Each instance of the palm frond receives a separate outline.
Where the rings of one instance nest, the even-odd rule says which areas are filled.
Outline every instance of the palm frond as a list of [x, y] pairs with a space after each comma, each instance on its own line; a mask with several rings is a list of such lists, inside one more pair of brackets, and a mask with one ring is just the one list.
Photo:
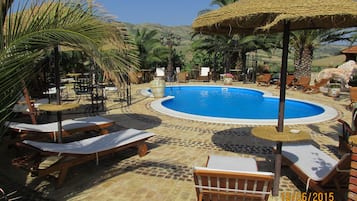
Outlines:
[[[3, 22], [0, 37], [1, 46], [0, 47], [0, 90], [3, 94], [0, 98], [0, 125], [11, 116], [11, 109], [13, 105], [20, 96], [23, 86], [22, 81], [28, 82], [33, 76], [38, 75], [39, 69], [39, 64], [45, 59], [53, 48], [58, 46], [80, 50], [86, 55], [94, 60], [102, 70], [113, 74], [118, 85], [124, 80], [123, 75], [138, 64], [138, 60], [136, 50], [123, 24], [114, 23], [110, 23], [110, 19], [100, 12], [94, 7], [87, 5], [86, 1], [59, 1], [55, 0], [43, 1], [27, 1], [20, 1], [18, 5], [6, 4], [2, 1], [2, 9], [3, 18], [0, 18]], [[0, 127], [0, 135], [4, 128]]]

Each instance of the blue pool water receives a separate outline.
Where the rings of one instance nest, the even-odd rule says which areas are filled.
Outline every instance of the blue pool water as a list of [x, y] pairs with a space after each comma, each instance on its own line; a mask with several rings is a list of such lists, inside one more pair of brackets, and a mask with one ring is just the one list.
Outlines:
[[[164, 107], [177, 111], [190, 114], [212, 117], [248, 119], [277, 119], [278, 115], [279, 99], [278, 97], [264, 97], [263, 92], [244, 88], [225, 87], [217, 86], [170, 86], [165, 88], [165, 96], [173, 96], [176, 98], [166, 100], [161, 103]], [[299, 118], [308, 117], [324, 113], [324, 108], [314, 104], [296, 100], [292, 100], [286, 99], [285, 108], [285, 119], [294, 118]]]

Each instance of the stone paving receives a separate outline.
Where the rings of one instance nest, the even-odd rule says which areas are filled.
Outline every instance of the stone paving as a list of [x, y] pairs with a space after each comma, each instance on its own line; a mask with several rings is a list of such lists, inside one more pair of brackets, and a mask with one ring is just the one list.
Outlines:
[[[149, 86], [148, 84], [132, 85], [132, 104], [128, 107], [121, 102], [107, 101], [108, 111], [100, 114], [116, 121], [116, 125], [110, 129], [114, 130], [127, 127], [146, 130], [157, 134], [148, 141], [150, 153], [141, 158], [136, 154], [136, 150], [127, 150], [105, 158], [101, 159], [98, 166], [94, 162], [89, 162], [70, 169], [64, 185], [60, 188], [55, 188], [53, 178], [33, 178], [24, 171], [11, 167], [10, 160], [16, 154], [14, 150], [5, 149], [3, 145], [0, 151], [5, 159], [0, 162], [0, 173], [7, 176], [11, 180], [21, 185], [25, 185], [41, 193], [45, 197], [56, 200], [97, 200], [138, 201], [196, 201], [196, 196], [192, 179], [192, 166], [203, 166], [209, 154], [217, 154], [235, 156], [252, 157], [257, 160], [260, 171], [273, 171], [274, 157], [272, 150], [274, 143], [256, 138], [251, 135], [252, 126], [246, 125], [236, 125], [209, 123], [175, 118], [161, 114], [150, 108], [150, 103], [155, 99], [142, 96], [138, 91]], [[334, 107], [339, 111], [338, 117], [329, 121], [307, 125], [296, 125], [290, 126], [309, 132], [312, 137], [312, 142], [333, 157], [339, 158], [337, 151], [338, 135], [341, 129], [337, 119], [341, 118], [349, 122], [351, 121], [351, 111], [347, 108], [350, 102], [348, 92], [343, 92], [339, 98], [332, 98], [322, 94], [307, 94], [291, 89], [287, 89], [287, 97], [303, 99]], [[295, 175], [288, 168], [283, 168], [280, 183], [280, 192], [303, 190], [304, 186], [298, 182]], [[275, 86], [265, 87], [259, 87], [254, 84], [244, 84], [235, 81], [234, 85], [269, 91], [278, 97], [279, 91]], [[280, 200], [279, 197], [271, 196], [270, 200]], [[220, 82], [214, 83], [207, 84], [223, 84]]]

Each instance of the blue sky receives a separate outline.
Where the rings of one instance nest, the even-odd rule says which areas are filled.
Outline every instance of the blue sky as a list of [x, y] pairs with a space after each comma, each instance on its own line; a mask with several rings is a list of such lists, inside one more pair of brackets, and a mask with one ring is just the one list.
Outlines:
[[100, 4], [104, 7], [106, 11], [113, 15], [117, 17], [116, 20], [135, 24], [146, 23], [152, 23], [165, 25], [170, 26], [187, 25], [191, 25], [193, 21], [197, 16], [198, 12], [205, 9], [213, 9], [218, 8], [210, 6], [211, 0], [94, 0], [94, 2]]

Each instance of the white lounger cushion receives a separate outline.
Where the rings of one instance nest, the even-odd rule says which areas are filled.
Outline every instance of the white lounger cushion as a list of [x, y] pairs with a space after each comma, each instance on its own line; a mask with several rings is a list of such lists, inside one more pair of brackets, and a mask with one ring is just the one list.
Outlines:
[[[70, 119], [62, 121], [62, 127], [64, 131], [69, 130], [77, 129], [93, 125], [98, 125], [105, 124], [113, 122], [114, 121], [100, 116], [89, 116], [91, 117], [87, 117], [72, 119]], [[7, 126], [10, 128], [20, 130], [18, 131], [40, 132], [49, 133], [54, 132], [58, 132], [58, 126], [57, 122], [55, 122], [44, 124], [31, 124], [25, 123], [11, 122], [7, 122]]]
[[247, 158], [232, 156], [230, 156], [210, 155], [209, 158], [207, 165], [207, 168], [237, 171], [254, 171], [252, 172], [258, 171], [257, 164], [254, 158]]
[[316, 181], [321, 181], [326, 176], [334, 169], [338, 162], [338, 161], [334, 159], [319, 149], [314, 146], [309, 144], [310, 145], [282, 145], [282, 155], [290, 160], [296, 166], [300, 169], [310, 178]]
[[63, 144], [57, 143], [52, 143], [40, 142], [28, 140], [24, 140], [23, 143], [30, 145], [39, 149], [43, 151], [58, 153], [81, 154], [92, 154], [122, 146], [138, 141], [154, 136], [154, 134], [152, 133], [134, 129], [126, 129], [128, 130], [123, 130], [111, 133], [90, 138]]
[[224, 172], [235, 174], [233, 173], [244, 174], [248, 174], [259, 175], [270, 176], [274, 176], [274, 173], [270, 172], [260, 171], [241, 171], [237, 170], [233, 171], [235, 170], [218, 169], [211, 168], [205, 167], [199, 167], [195, 166], [194, 168], [193, 166], [193, 170], [197, 170], [212, 171], [217, 172], [215, 171]]

